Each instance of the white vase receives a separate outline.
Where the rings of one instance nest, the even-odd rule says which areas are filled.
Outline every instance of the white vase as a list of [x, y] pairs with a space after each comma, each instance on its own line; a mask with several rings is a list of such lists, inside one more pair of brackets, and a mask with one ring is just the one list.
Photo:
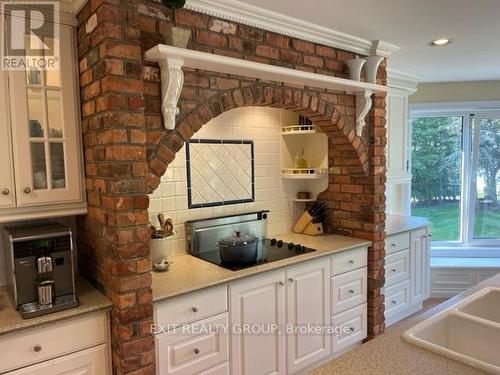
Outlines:
[[367, 57], [366, 58], [366, 64], [364, 65], [366, 81], [370, 83], [376, 83], [376, 79], [379, 66], [382, 61], [383, 61], [384, 57], [382, 56], [369, 56]]
[[364, 58], [355, 58], [357, 59], [352, 59], [345, 62], [348, 67], [350, 74], [350, 78], [351, 80], [360, 81], [360, 76], [362, 68], [366, 61]]

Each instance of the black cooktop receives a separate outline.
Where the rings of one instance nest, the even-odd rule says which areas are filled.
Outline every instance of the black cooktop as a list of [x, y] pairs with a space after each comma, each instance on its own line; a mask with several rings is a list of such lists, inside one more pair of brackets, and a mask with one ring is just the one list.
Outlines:
[[295, 256], [316, 251], [316, 250], [297, 244], [291, 243], [287, 243], [277, 239], [267, 239], [261, 241], [259, 244], [257, 258], [254, 262], [246, 263], [228, 263], [221, 261], [219, 249], [215, 249], [206, 251], [192, 255], [225, 268], [235, 271], [259, 265], [264, 263], [268, 263]]

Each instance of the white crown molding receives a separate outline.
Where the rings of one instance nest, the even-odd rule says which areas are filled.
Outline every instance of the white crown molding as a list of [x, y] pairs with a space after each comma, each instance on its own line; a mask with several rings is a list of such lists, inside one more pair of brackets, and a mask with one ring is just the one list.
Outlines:
[[387, 71], [387, 87], [402, 89], [411, 92], [409, 93], [414, 93], [417, 89], [418, 83], [423, 80], [421, 76], [420, 76], [388, 68]]
[[62, 11], [68, 13], [72, 14], [76, 16], [81, 10], [88, 0], [60, 0], [61, 8]]
[[308, 22], [254, 6], [237, 0], [187, 0], [185, 8], [194, 11], [227, 20], [285, 35], [295, 38], [349, 51], [362, 55], [370, 55], [375, 53], [388, 58], [393, 52], [400, 50], [400, 47], [381, 41], [371, 41], [357, 37]]

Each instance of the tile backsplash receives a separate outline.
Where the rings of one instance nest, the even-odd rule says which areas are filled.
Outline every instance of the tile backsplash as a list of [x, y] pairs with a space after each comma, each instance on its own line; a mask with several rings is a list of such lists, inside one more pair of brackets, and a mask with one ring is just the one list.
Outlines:
[[281, 178], [280, 157], [280, 149], [281, 127], [297, 123], [297, 115], [292, 112], [279, 109], [263, 107], [243, 107], [226, 112], [207, 123], [194, 135], [192, 139], [217, 139], [252, 140], [254, 144], [255, 188], [255, 202], [188, 209], [187, 184], [186, 155], [185, 146], [178, 152], [174, 161], [169, 165], [160, 185], [154, 193], [150, 195], [150, 203], [149, 212], [151, 221], [157, 225], [157, 214], [161, 212], [172, 218], [177, 234], [172, 239], [172, 251], [177, 253], [186, 251], [184, 225], [185, 221], [266, 209], [270, 210], [268, 232], [269, 236], [289, 231], [291, 227], [294, 207], [294, 203], [287, 199]]

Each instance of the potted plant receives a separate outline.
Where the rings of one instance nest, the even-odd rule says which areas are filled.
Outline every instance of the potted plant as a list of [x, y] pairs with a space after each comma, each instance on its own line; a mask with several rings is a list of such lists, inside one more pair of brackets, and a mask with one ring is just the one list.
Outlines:
[[188, 42], [191, 35], [191, 30], [186, 28], [178, 27], [175, 20], [176, 9], [180, 9], [184, 7], [185, 3], [185, 0], [162, 0], [163, 4], [167, 7], [172, 10], [172, 23], [171, 27], [167, 29], [164, 36], [166, 44], [177, 47], [182, 48], [186, 48]]

